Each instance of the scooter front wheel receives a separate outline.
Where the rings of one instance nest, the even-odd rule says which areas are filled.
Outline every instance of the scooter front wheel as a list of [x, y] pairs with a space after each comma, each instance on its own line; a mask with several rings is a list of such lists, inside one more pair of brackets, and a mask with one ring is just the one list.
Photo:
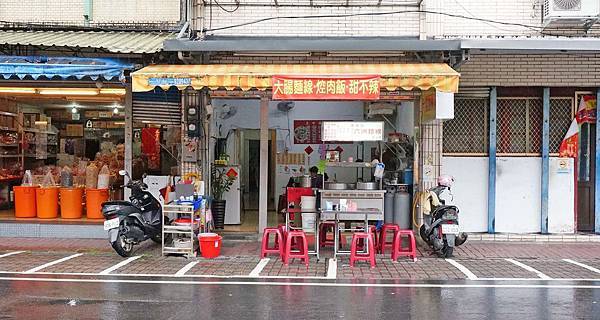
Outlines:
[[122, 234], [119, 230], [119, 233], [116, 241], [111, 244], [113, 248], [120, 256], [125, 257], [130, 257], [133, 251], [134, 244], [126, 240], [126, 238], [124, 234]]

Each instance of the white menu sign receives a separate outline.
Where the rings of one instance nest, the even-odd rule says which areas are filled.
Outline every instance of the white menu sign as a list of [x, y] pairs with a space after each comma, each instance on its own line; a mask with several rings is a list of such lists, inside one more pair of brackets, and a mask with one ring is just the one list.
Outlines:
[[383, 141], [384, 135], [384, 122], [380, 121], [324, 121], [322, 129], [322, 141]]

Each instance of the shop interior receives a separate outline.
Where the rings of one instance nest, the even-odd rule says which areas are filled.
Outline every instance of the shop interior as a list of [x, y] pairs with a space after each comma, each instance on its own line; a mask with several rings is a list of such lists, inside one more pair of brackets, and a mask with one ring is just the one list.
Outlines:
[[[45, 221], [101, 224], [104, 220], [99, 211], [99, 204], [104, 200], [123, 200], [123, 178], [117, 173], [125, 167], [125, 101], [126, 91], [124, 87], [93, 88], [0, 88], [0, 135], [0, 220], [20, 220], [33, 221], [43, 217]], [[168, 126], [150, 121], [135, 121], [133, 131], [133, 147], [132, 178], [139, 179], [143, 174], [170, 175], [173, 166], [178, 166], [171, 153], [177, 158], [178, 143], [180, 136], [179, 126]], [[15, 206], [15, 193], [22, 185], [51, 190], [60, 189], [59, 203], [51, 206], [52, 210], [40, 216], [38, 207], [23, 216]], [[63, 189], [74, 192], [77, 204], [73, 207], [62, 202], [68, 197], [63, 194]], [[93, 194], [96, 190], [100, 197], [92, 210]]]
[[[280, 213], [289, 206], [286, 202], [286, 186], [300, 186], [302, 177], [310, 174], [309, 169], [320, 164], [322, 159], [328, 162], [349, 163], [371, 162], [380, 158], [385, 165], [383, 184], [377, 184], [378, 189], [409, 192], [412, 186], [412, 170], [414, 159], [414, 97], [407, 96], [393, 100], [373, 102], [353, 101], [270, 101], [269, 106], [268, 225], [278, 225], [285, 217]], [[211, 119], [212, 137], [215, 159], [225, 159], [226, 164], [220, 161], [219, 166], [226, 171], [234, 169], [239, 176], [224, 197], [227, 203], [225, 218], [225, 231], [257, 232], [258, 228], [258, 207], [259, 155], [260, 101], [249, 99], [213, 99], [211, 103], [214, 109]], [[383, 141], [323, 142], [321, 138], [323, 121], [379, 121], [385, 123]], [[333, 187], [347, 189], [355, 188], [356, 182], [375, 182], [372, 168], [356, 166], [342, 169], [329, 166], [324, 171], [326, 182], [324, 188]], [[411, 210], [408, 204], [403, 210]]]

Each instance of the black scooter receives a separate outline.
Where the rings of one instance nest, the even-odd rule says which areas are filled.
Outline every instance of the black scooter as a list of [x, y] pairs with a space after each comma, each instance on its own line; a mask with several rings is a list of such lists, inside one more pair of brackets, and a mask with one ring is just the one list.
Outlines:
[[125, 257], [131, 256], [134, 246], [148, 239], [160, 244], [162, 235], [162, 226], [163, 222], [168, 223], [167, 219], [164, 219], [161, 206], [158, 200], [154, 198], [152, 194], [147, 191], [147, 185], [140, 180], [133, 181], [125, 170], [120, 170], [119, 174], [127, 177], [128, 183], [124, 186], [131, 189], [130, 201], [110, 201], [102, 203], [102, 212], [106, 220], [104, 223], [104, 230], [108, 231], [109, 240], [113, 248], [120, 256]]
[[[425, 242], [432, 247], [435, 253], [442, 257], [449, 258], [453, 256], [453, 251], [455, 246], [459, 246], [466, 242], [468, 236], [465, 232], [460, 232], [458, 218], [459, 208], [452, 205], [445, 205], [444, 200], [440, 199], [441, 204], [433, 209], [430, 215], [430, 219], [425, 219], [424, 223], [420, 228], [419, 232], [421, 237]], [[439, 186], [431, 189], [438, 197], [446, 187]]]

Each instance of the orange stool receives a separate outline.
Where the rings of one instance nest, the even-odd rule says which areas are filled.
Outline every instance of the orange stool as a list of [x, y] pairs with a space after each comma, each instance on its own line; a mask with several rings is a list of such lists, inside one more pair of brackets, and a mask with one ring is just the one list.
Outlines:
[[[391, 257], [393, 261], [397, 260], [399, 256], [408, 256], [412, 258], [415, 263], [417, 261], [416, 252], [416, 242], [414, 234], [412, 230], [399, 230], [395, 236], [392, 251]], [[403, 236], [407, 237], [409, 241], [407, 248], [402, 247], [402, 243]]]
[[[385, 249], [386, 247], [393, 248], [394, 242], [397, 235], [397, 234], [400, 230], [399, 226], [396, 224], [388, 223], [383, 225], [379, 235], [378, 250], [381, 254], [385, 254]], [[387, 241], [387, 235], [388, 231], [392, 231], [393, 233], [392, 241]]]
[[[261, 248], [261, 258], [265, 258], [269, 253], [274, 253], [278, 254], [283, 258], [284, 254], [283, 253], [283, 237], [279, 228], [265, 228], [263, 234]], [[269, 247], [269, 235], [274, 233], [275, 237], [275, 242], [274, 247]]]
[[37, 217], [43, 219], [48, 219], [57, 218], [59, 210], [58, 203], [59, 187], [43, 187], [36, 189], [36, 199], [37, 213]]
[[[350, 266], [354, 268], [354, 262], [360, 260], [369, 261], [372, 269], [376, 266], [375, 255], [375, 247], [374, 243], [375, 241], [375, 237], [373, 233], [361, 232], [354, 232], [352, 238], [350, 258]], [[367, 241], [368, 253], [359, 253], [358, 244], [359, 240]]]
[[[284, 250], [284, 257], [283, 261], [285, 265], [289, 264], [290, 259], [296, 258], [300, 258], [304, 261], [307, 269], [309, 265], [308, 250], [308, 245], [305, 233], [301, 231], [292, 230], [288, 232], [286, 239], [286, 244]], [[294, 251], [292, 249], [292, 242], [295, 241], [298, 246], [301, 246], [300, 250]]]
[[35, 218], [37, 214], [36, 201], [36, 192], [37, 186], [14, 186], [13, 189], [15, 200], [15, 218]]
[[86, 214], [88, 219], [104, 219], [101, 210], [101, 205], [109, 199], [109, 189], [86, 189]]
[[61, 218], [68, 219], [79, 219], [82, 217], [83, 209], [83, 194], [84, 190], [81, 188], [61, 188], [59, 193], [60, 193]]

